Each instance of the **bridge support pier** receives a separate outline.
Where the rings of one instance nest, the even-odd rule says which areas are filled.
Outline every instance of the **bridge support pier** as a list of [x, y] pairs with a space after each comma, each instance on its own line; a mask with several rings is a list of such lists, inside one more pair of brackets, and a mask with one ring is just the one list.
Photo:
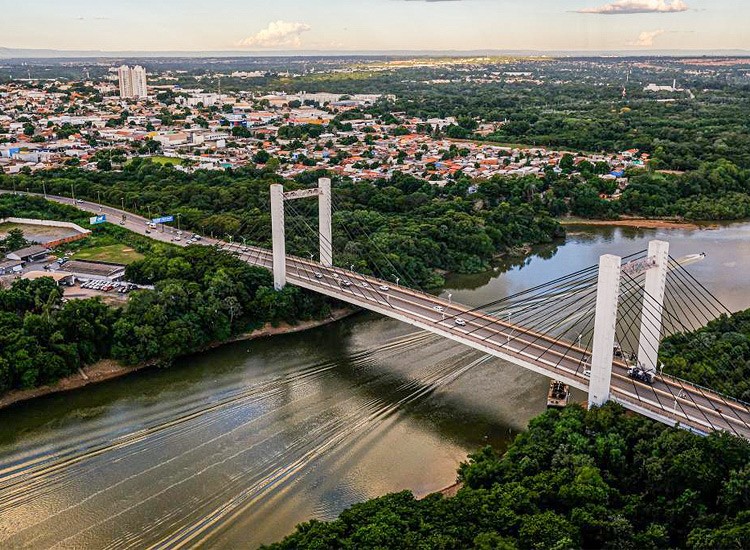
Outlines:
[[333, 263], [332, 234], [332, 205], [331, 182], [330, 178], [320, 178], [318, 183], [319, 191], [319, 233], [320, 263], [325, 267], [331, 267]]
[[270, 188], [271, 210], [272, 232], [273, 268], [274, 287], [277, 291], [282, 290], [286, 284], [286, 260], [285, 237], [284, 194], [284, 189], [282, 184], [272, 184]]
[[621, 272], [621, 258], [613, 255], [605, 255], [600, 258], [597, 292], [596, 308], [591, 368], [589, 384], [588, 403], [589, 407], [602, 405], [609, 401], [612, 370], [613, 354], [618, 308]]
[[669, 243], [662, 241], [650, 241], [648, 251], [648, 256], [655, 259], [656, 265], [647, 271], [645, 277], [645, 291], [641, 319], [639, 339], [638, 360], [646, 370], [656, 372], [658, 365], [658, 354], [661, 337], [663, 307], [669, 260]]

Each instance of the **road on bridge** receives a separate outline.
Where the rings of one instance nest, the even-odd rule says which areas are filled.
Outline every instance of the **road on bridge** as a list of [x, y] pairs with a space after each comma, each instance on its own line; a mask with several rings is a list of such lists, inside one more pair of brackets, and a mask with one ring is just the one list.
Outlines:
[[[325, 267], [317, 262], [287, 255], [287, 279], [293, 284], [402, 321], [503, 359], [585, 391], [589, 389], [585, 366], [590, 351], [551, 336], [537, 333], [472, 308], [425, 293], [336, 267]], [[630, 410], [671, 425], [678, 425], [700, 433], [721, 430], [750, 439], [750, 409], [745, 404], [696, 385], [665, 375], [660, 375], [652, 386], [629, 378], [626, 363], [617, 360], [613, 363], [611, 398]], [[46, 199], [73, 206], [93, 214], [107, 214], [110, 222], [115, 222], [132, 231], [162, 242], [185, 246], [185, 239], [174, 241], [175, 235], [164, 228], [146, 233], [150, 219], [109, 206], [63, 197], [47, 195]], [[241, 245], [204, 237], [198, 244], [218, 246], [234, 254], [247, 263], [272, 270], [272, 252], [266, 249]], [[455, 318], [461, 318], [466, 324], [458, 325]]]

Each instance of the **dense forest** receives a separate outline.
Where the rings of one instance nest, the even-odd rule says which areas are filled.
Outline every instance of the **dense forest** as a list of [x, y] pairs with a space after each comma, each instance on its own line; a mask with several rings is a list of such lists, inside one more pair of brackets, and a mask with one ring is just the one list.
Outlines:
[[[390, 178], [367, 183], [334, 178], [334, 258], [339, 265], [392, 280], [397, 275], [414, 287], [430, 288], [442, 285], [442, 271], [469, 273], [487, 270], [495, 257], [528, 244], [548, 243], [565, 235], [555, 218], [569, 213], [583, 218], [612, 219], [622, 215], [684, 218], [694, 220], [740, 219], [750, 216], [750, 171], [725, 160], [704, 163], [696, 170], [683, 174], [664, 174], [649, 170], [631, 171], [630, 183], [617, 201], [601, 198], [615, 191], [615, 182], [600, 179], [601, 167], [586, 162], [573, 166], [572, 157], [563, 158], [561, 174], [548, 170], [544, 177], [495, 177], [477, 182], [462, 176], [442, 187], [397, 172]], [[120, 172], [91, 172], [74, 168], [16, 176], [0, 176], [0, 187], [68, 195], [72, 186], [78, 197], [125, 207], [146, 216], [179, 215], [183, 226], [207, 234], [270, 247], [270, 184], [283, 182], [288, 189], [315, 186], [318, 178], [329, 174], [322, 170], [303, 173], [291, 182], [266, 169], [246, 168], [221, 172], [199, 171], [189, 174], [142, 159], [134, 159]], [[305, 257], [316, 250], [317, 205], [314, 201], [299, 201], [287, 206], [287, 238], [290, 252]]]
[[722, 316], [695, 332], [687, 334], [681, 333], [667, 338], [662, 345], [660, 356], [665, 365], [665, 371], [688, 380], [693, 381], [744, 401], [750, 403], [750, 310], [744, 310], [729, 316]]
[[[97, 298], [64, 302], [58, 286], [50, 279], [18, 280], [8, 289], [0, 289], [0, 393], [13, 389], [34, 387], [52, 382], [102, 358], [114, 358], [129, 364], [148, 362], [167, 365], [176, 357], [200, 350], [211, 344], [260, 326], [265, 323], [291, 322], [327, 316], [330, 311], [330, 302], [319, 295], [288, 286], [282, 293], [274, 291], [271, 274], [266, 269], [251, 267], [233, 256], [210, 247], [195, 246], [183, 249], [159, 244], [157, 249], [143, 249], [147, 257], [128, 266], [128, 278], [133, 281], [154, 286], [154, 290], [142, 290], [131, 293], [128, 304], [121, 308], [111, 308]], [[33, 215], [44, 218], [75, 219], [82, 214], [78, 210], [33, 198], [5, 195], [0, 197], [0, 215], [9, 209], [19, 216]], [[95, 232], [122, 231], [118, 228], [95, 228]]]
[[342, 549], [347, 548], [528, 549], [611, 548], [641, 550], [664, 548], [722, 549], [750, 547], [750, 442], [724, 434], [701, 437], [626, 412], [618, 406], [610, 404], [588, 412], [577, 406], [549, 411], [531, 421], [528, 431], [518, 436], [502, 457], [488, 447], [473, 455], [459, 469], [458, 478], [464, 485], [455, 497], [447, 498], [435, 493], [419, 501], [409, 492], [393, 494], [354, 505], [332, 522], [312, 521], [299, 525], [294, 533], [268, 549]]
[[[564, 235], [562, 228], [552, 217], [548, 207], [540, 200], [525, 200], [521, 189], [525, 182], [512, 182], [507, 196], [467, 193], [472, 182], [462, 181], [439, 187], [422, 180], [398, 174], [389, 180], [355, 183], [347, 180], [335, 182], [334, 247], [338, 264], [392, 279], [394, 273], [415, 286], [436, 288], [443, 280], [434, 270], [473, 272], [487, 270], [494, 256], [528, 243], [549, 242]], [[41, 191], [44, 187], [51, 194], [69, 194], [73, 185], [77, 197], [120, 205], [145, 215], [171, 214], [180, 216], [182, 224], [204, 234], [237, 239], [266, 246], [270, 244], [270, 211], [269, 184], [284, 181], [272, 172], [251, 168], [222, 172], [200, 171], [188, 174], [136, 158], [120, 172], [93, 172], [74, 169], [41, 172], [14, 178], [0, 176], [0, 187], [11, 188], [14, 182], [19, 188]], [[287, 209], [287, 245], [291, 252], [304, 256], [317, 250], [316, 236], [311, 228], [317, 226], [317, 204], [313, 201], [300, 201]], [[284, 185], [290, 189], [314, 185], [325, 172], [309, 172]]]

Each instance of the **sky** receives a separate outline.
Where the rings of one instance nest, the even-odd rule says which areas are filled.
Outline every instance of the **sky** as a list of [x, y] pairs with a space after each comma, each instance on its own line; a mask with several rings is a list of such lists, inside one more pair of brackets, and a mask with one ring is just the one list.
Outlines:
[[37, 49], [127, 51], [273, 51], [502, 50], [593, 51], [750, 49], [750, 0], [32, 0], [20, 1], [0, 0], [0, 47]]

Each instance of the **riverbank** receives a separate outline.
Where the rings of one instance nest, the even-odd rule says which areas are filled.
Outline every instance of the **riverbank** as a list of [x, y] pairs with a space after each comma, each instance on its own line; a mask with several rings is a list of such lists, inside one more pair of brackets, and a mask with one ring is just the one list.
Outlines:
[[[48, 395], [70, 391], [94, 384], [121, 377], [146, 368], [155, 366], [151, 361], [132, 366], [127, 366], [113, 359], [105, 359], [80, 369], [79, 373], [62, 378], [53, 384], [26, 390], [14, 390], [0, 397], [0, 409], [22, 402]], [[350, 308], [342, 308], [332, 311], [331, 316], [318, 320], [303, 321], [295, 325], [284, 323], [274, 326], [269, 323], [256, 330], [233, 337], [226, 341], [219, 342], [207, 347], [204, 351], [235, 342], [251, 340], [306, 331], [333, 323], [354, 314], [357, 311]]]
[[669, 229], [686, 230], [709, 229], [714, 228], [714, 225], [697, 225], [699, 224], [673, 219], [657, 219], [626, 217], [614, 220], [595, 220], [573, 217], [558, 219], [561, 225], [605, 226], [632, 227], [642, 229]]

